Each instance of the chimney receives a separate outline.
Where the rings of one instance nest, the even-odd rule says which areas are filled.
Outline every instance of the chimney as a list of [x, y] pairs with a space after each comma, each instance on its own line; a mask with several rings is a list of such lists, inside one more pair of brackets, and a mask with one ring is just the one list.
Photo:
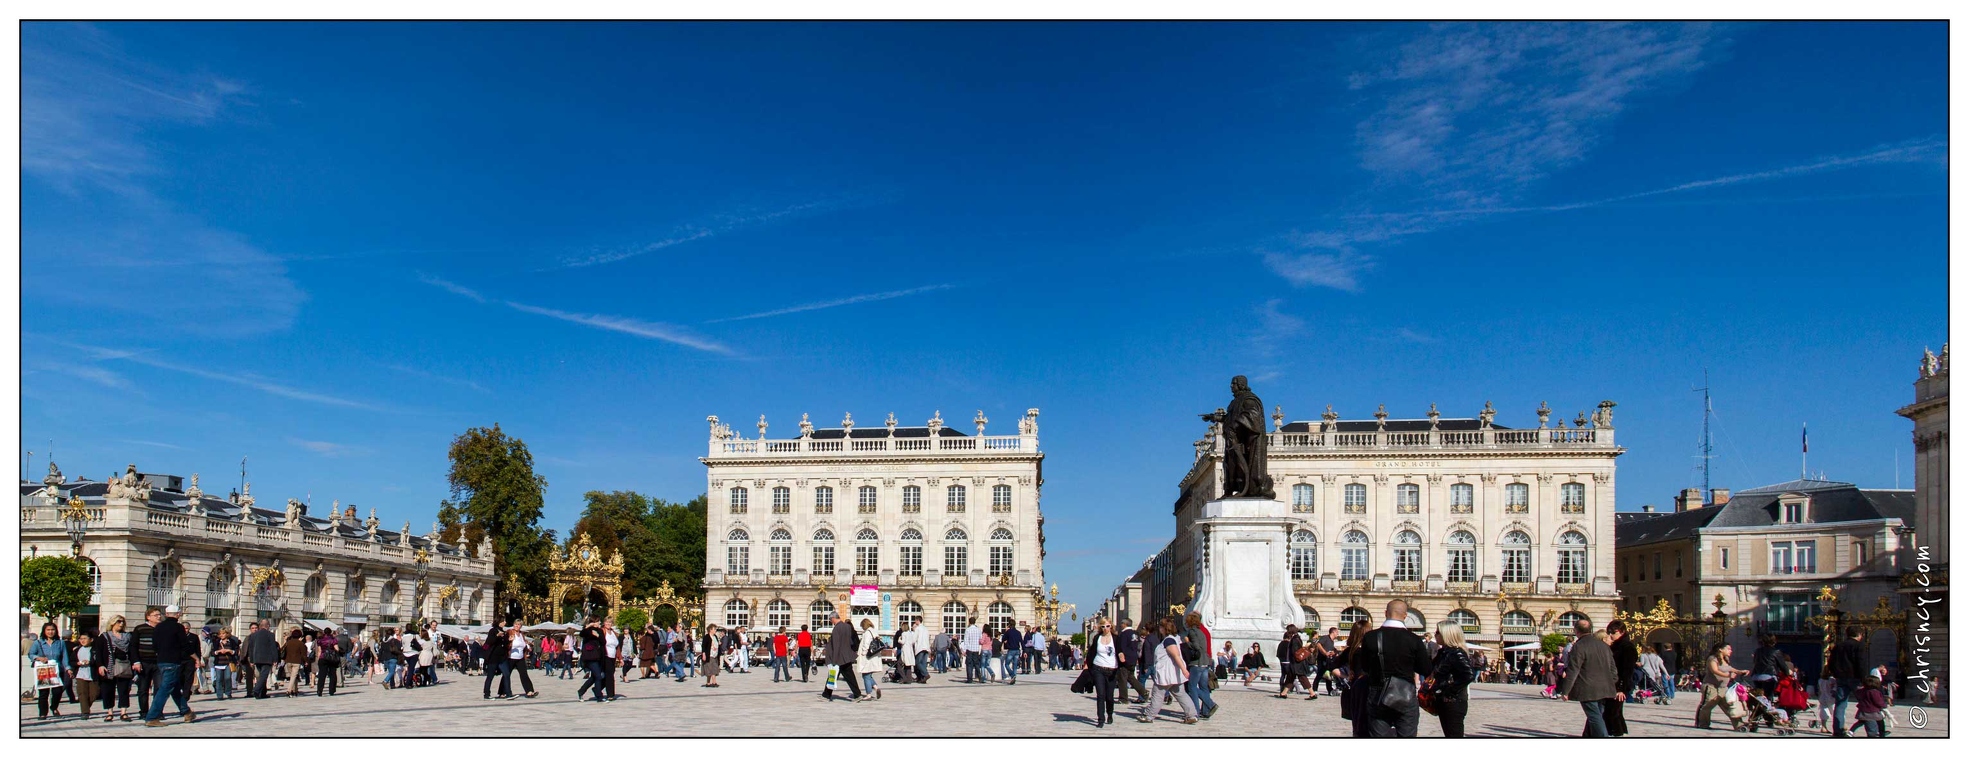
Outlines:
[[1712, 488], [1710, 491], [1710, 503], [1713, 505], [1722, 505], [1726, 504], [1730, 501], [1731, 491], [1726, 488]]
[[1651, 504], [1646, 504], [1641, 506], [1641, 511], [1644, 513], [1654, 513], [1656, 507]]
[[1685, 488], [1676, 499], [1676, 512], [1683, 512], [1693, 509], [1701, 508], [1703, 504], [1700, 488]]

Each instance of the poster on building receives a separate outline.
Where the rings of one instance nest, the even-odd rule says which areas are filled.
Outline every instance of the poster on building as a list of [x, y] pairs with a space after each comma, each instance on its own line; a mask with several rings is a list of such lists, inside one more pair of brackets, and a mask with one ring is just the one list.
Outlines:
[[851, 589], [851, 596], [850, 605], [872, 607], [879, 605], [879, 588], [874, 585], [853, 585]]

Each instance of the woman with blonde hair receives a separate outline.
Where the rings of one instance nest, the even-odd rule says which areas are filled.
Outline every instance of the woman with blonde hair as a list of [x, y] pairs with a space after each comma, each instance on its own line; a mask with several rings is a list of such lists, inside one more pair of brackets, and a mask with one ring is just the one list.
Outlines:
[[120, 615], [112, 618], [103, 633], [100, 644], [104, 651], [101, 691], [106, 722], [118, 719], [129, 722], [130, 693], [134, 677], [135, 654], [131, 635], [125, 631], [126, 619]]
[[1468, 709], [1468, 685], [1475, 680], [1475, 672], [1466, 654], [1464, 632], [1460, 621], [1443, 621], [1437, 625], [1435, 637], [1439, 646], [1424, 684], [1424, 690], [1432, 695], [1437, 705], [1436, 711], [1445, 737], [1464, 737], [1464, 722]]

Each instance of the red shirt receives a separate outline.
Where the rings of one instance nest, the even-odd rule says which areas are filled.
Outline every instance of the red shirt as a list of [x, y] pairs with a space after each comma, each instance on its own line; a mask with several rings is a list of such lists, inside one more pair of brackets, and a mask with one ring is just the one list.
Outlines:
[[777, 634], [772, 638], [774, 655], [783, 657], [788, 654], [787, 648], [788, 638], [785, 634]]
[[812, 637], [809, 631], [805, 630], [801, 630], [797, 636], [797, 646], [801, 648], [809, 648], [813, 647], [812, 641]]

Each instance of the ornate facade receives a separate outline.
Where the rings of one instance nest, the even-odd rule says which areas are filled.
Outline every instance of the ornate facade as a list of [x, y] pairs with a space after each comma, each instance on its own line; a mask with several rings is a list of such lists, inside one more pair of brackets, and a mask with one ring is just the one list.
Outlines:
[[[1949, 650], [1948, 625], [1950, 614], [1948, 595], [1949, 542], [1948, 413], [1949, 350], [1946, 342], [1939, 356], [1925, 350], [1915, 385], [1915, 401], [1897, 412], [1913, 422], [1915, 505], [1912, 554], [1903, 563], [1899, 590], [1907, 615], [1911, 658], [1906, 669], [1911, 677], [1932, 675], [1945, 668]], [[1912, 678], [1909, 687], [1925, 695], [1929, 680]]]
[[412, 535], [407, 521], [400, 530], [384, 530], [373, 509], [364, 521], [354, 506], [330, 505], [324, 517], [309, 516], [309, 505], [290, 498], [281, 511], [257, 507], [249, 485], [224, 499], [204, 494], [197, 478], [138, 473], [134, 465], [104, 483], [80, 479], [70, 483], [53, 464], [42, 484], [21, 483], [22, 556], [73, 553], [88, 562], [97, 588], [91, 603], [76, 619], [77, 627], [91, 629], [119, 614], [135, 624], [148, 608], [175, 604], [184, 609], [187, 622], [229, 625], [239, 633], [254, 619], [288, 624], [331, 624], [360, 631], [426, 619], [473, 624], [490, 618], [494, 581], [488, 544], [471, 549], [437, 542], [434, 534]]
[[[1030, 409], [1017, 421], [1017, 435], [988, 436], [982, 410], [972, 420], [975, 436], [947, 427], [939, 411], [924, 426], [900, 427], [892, 413], [879, 428], [857, 428], [851, 415], [834, 428], [816, 428], [803, 414], [797, 438], [768, 439], [766, 419], [760, 417], [757, 439], [740, 438], [713, 415], [706, 464], [709, 503], [704, 610], [710, 623], [757, 628], [813, 626], [822, 631], [837, 604], [889, 631], [900, 623], [919, 620], [934, 629], [960, 628], [973, 619], [996, 626], [1007, 621], [1036, 622], [1042, 599], [1044, 543], [1040, 498], [1042, 454], [1038, 445], [1038, 410]], [[853, 586], [877, 587], [877, 605], [849, 606]]]

